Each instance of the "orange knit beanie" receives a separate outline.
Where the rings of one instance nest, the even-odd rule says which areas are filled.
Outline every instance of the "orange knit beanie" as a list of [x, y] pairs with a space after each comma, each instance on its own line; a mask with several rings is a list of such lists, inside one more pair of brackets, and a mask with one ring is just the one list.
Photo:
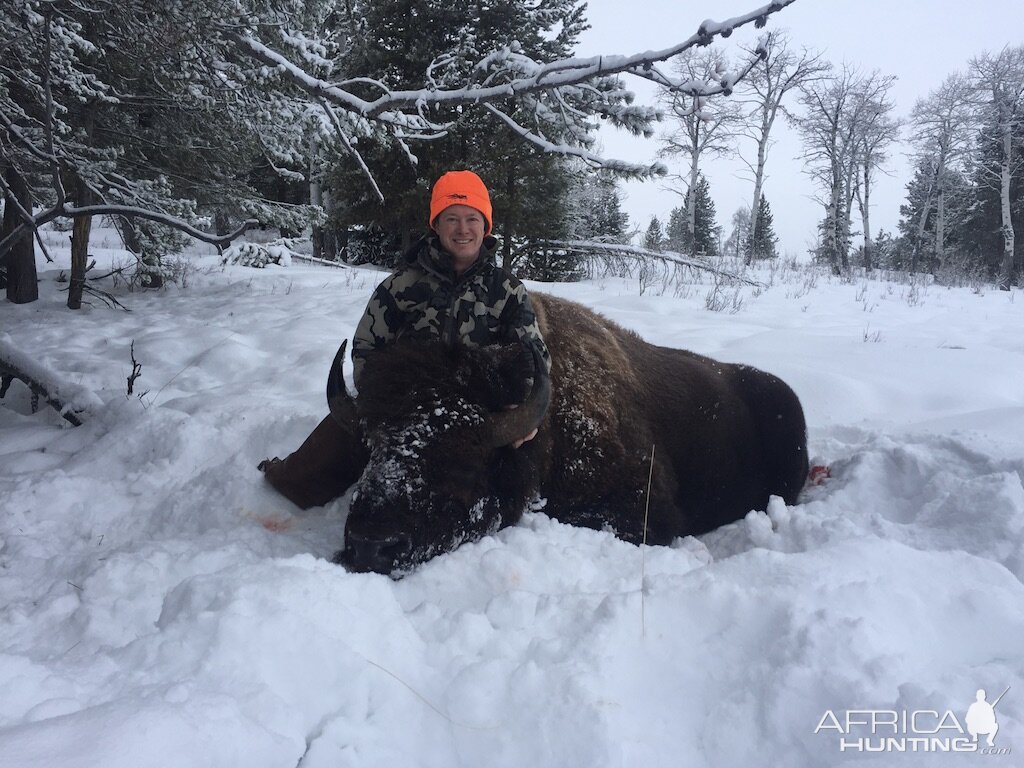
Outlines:
[[485, 219], [485, 234], [489, 234], [492, 227], [492, 208], [487, 188], [478, 175], [471, 171], [463, 170], [446, 172], [436, 181], [431, 196], [429, 225], [433, 225], [439, 215], [447, 208], [453, 205], [465, 205], [480, 211]]

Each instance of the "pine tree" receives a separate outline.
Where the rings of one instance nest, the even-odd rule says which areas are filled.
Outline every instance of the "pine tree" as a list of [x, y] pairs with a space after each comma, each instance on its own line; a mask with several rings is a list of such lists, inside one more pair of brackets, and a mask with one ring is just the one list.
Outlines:
[[773, 223], [773, 216], [767, 198], [762, 194], [760, 198], [760, 209], [753, 237], [748, 239], [746, 246], [746, 251], [752, 259], [770, 259], [778, 257], [776, 246], [778, 239], [774, 232]]
[[[230, 206], [268, 222], [274, 209], [263, 202], [245, 177], [260, 158], [287, 173], [286, 165], [302, 166], [303, 139], [311, 125], [305, 100], [281, 89], [276, 71], [257, 67], [233, 54], [218, 18], [231, 10], [199, 0], [160, 4], [116, 3], [104, 0], [75, 3], [42, 3], [37, 0], [14, 0], [15, 8], [0, 23], [5, 78], [0, 88], [0, 114], [11, 142], [4, 142], [2, 162], [29, 182], [31, 198], [61, 211], [99, 204], [133, 212], [131, 220], [115, 216], [127, 243], [147, 262], [147, 274], [159, 277], [159, 257], [183, 242], [155, 220], [161, 219], [193, 225], [195, 235], [205, 223], [200, 207]], [[268, 23], [285, 18], [316, 26], [324, 21], [329, 0], [282, 0], [264, 16]], [[73, 258], [68, 304], [73, 307], [84, 283], [84, 259]], [[78, 221], [75, 252], [86, 253], [88, 223]], [[324, 71], [330, 48], [327, 35], [319, 48], [321, 67], [310, 63], [312, 72]], [[303, 48], [302, 39], [282, 36], [282, 49]]]
[[642, 241], [642, 247], [648, 250], [659, 252], [663, 249], [666, 239], [662, 229], [662, 225], [656, 216], [652, 216]]
[[579, 175], [572, 185], [569, 192], [570, 204], [570, 238], [576, 240], [596, 240], [606, 242], [625, 242], [628, 226], [628, 216], [622, 209], [616, 181], [610, 174], [602, 173], [584, 172]]
[[[944, 225], [942, 258], [936, 253], [937, 187], [936, 170], [928, 157], [923, 156], [918, 160], [914, 176], [906, 186], [906, 197], [900, 207], [901, 218], [898, 224], [900, 244], [894, 251], [895, 259], [890, 259], [889, 268], [936, 273], [942, 266], [947, 254], [952, 256], [954, 262], [960, 262], [972, 252], [977, 260], [989, 243], [984, 242], [987, 228], [983, 223], [985, 206], [979, 196], [984, 196], [979, 186], [971, 183], [956, 169], [948, 167], [942, 170], [942, 203]], [[998, 230], [998, 206], [996, 208], [994, 230]], [[992, 240], [993, 247], [998, 251], [998, 245]]]
[[[960, 225], [953, 228], [953, 233], [970, 262], [982, 267], [990, 279], [1003, 279], [1006, 239], [1003, 226], [1001, 191], [998, 181], [1003, 152], [997, 129], [991, 125], [984, 125], [978, 135], [976, 155], [970, 173], [970, 189], [972, 193], [968, 207], [963, 212]], [[1020, 163], [1011, 175], [1008, 191], [1011, 224], [1015, 232], [1024, 232], [1024, 163]], [[1024, 237], [1015, 237], [1014, 261], [1017, 265], [1024, 263]], [[1016, 129], [1016, 142], [1024, 151], [1024, 120]]]
[[669, 250], [682, 253], [689, 252], [692, 240], [688, 232], [688, 219], [686, 206], [672, 208], [669, 214], [668, 222], [665, 228], [665, 245]]
[[[569, 192], [574, 170], [570, 162], [523, 141], [510, 127], [488, 112], [455, 110], [430, 116], [440, 122], [454, 121], [444, 137], [418, 143], [393, 141], [367, 149], [362, 155], [375, 169], [385, 200], [384, 204], [367, 189], [360, 168], [351, 160], [345, 160], [328, 183], [339, 207], [334, 216], [339, 227], [372, 226], [391, 233], [406, 246], [428, 226], [423, 217], [432, 181], [449, 169], [468, 168], [478, 172], [490, 188], [496, 231], [503, 241], [502, 262], [510, 267], [522, 239], [561, 238], [569, 236]], [[462, 82], [485, 52], [505, 46], [536, 59], [569, 56], [585, 23], [580, 0], [556, 0], [539, 8], [520, 0], [497, 0], [483, 5], [473, 0], [401, 0], [407, 9], [368, 1], [362, 5], [359, 41], [346, 60], [347, 67], [398, 88], [416, 87], [430, 67], [438, 82]], [[552, 123], [544, 129], [550, 140], [578, 142], [590, 133], [584, 117], [591, 109], [583, 103], [575, 105], [582, 113], [569, 126]], [[516, 119], [526, 120], [535, 104], [529, 95], [509, 98], [499, 106]], [[416, 162], [410, 163], [409, 152], [415, 152]]]
[[[667, 245], [672, 250], [690, 255], [713, 256], [718, 254], [718, 236], [720, 229], [717, 224], [715, 206], [710, 196], [709, 185], [703, 174], [699, 174], [696, 185], [686, 196], [684, 206], [675, 208], [670, 214], [669, 223], [666, 234]], [[688, 224], [688, 214], [691, 193], [695, 196], [694, 203], [695, 230], [691, 233]]]

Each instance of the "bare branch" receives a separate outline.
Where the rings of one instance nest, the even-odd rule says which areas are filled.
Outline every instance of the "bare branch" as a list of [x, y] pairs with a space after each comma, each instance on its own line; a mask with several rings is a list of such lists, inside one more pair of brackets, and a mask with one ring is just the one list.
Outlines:
[[593, 167], [614, 170], [630, 175], [639, 176], [663, 175], [665, 171], [664, 166], [659, 163], [652, 164], [648, 166], [607, 159], [602, 157], [583, 148], [564, 144], [555, 144], [520, 125], [508, 115], [491, 104], [483, 104], [484, 108], [500, 119], [520, 137], [544, 149], [546, 152], [578, 157]]
[[0, 262], [17, 241], [29, 229], [35, 231], [44, 224], [59, 218], [73, 218], [79, 216], [115, 215], [153, 221], [173, 228], [183, 232], [194, 238], [215, 246], [219, 251], [243, 234], [251, 227], [259, 224], [259, 220], [253, 219], [244, 220], [233, 232], [221, 236], [205, 232], [194, 227], [187, 222], [171, 215], [134, 206], [102, 204], [79, 207], [70, 206], [66, 203], [61, 206], [55, 206], [19, 225], [4, 240], [0, 241]]
[[629, 245], [588, 241], [542, 240], [528, 242], [520, 249], [545, 248], [560, 250], [583, 257], [598, 255], [605, 256], [618, 256], [640, 260], [645, 259], [653, 259], [676, 265], [687, 267], [724, 277], [755, 287], [765, 287], [764, 284], [736, 273], [718, 268], [709, 262], [672, 251], [655, 251], [640, 247]]
[[371, 171], [366, 164], [361, 155], [348, 137], [338, 117], [325, 101], [321, 100], [321, 106], [333, 125], [335, 132], [348, 152], [353, 156], [363, 173], [373, 188], [381, 204], [385, 202], [385, 198]]

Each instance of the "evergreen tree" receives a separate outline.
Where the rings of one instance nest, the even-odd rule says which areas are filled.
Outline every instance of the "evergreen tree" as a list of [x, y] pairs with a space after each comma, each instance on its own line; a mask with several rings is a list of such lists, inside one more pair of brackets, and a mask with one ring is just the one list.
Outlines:
[[[979, 244], [979, 233], [984, 233], [985, 227], [981, 220], [986, 216], [978, 206], [979, 187], [970, 183], [960, 171], [949, 167], [942, 170], [942, 203], [944, 227], [942, 256], [936, 253], [937, 188], [936, 171], [928, 157], [918, 160], [914, 176], [906, 187], [906, 197], [900, 207], [899, 242], [891, 255], [887, 268], [936, 273], [949, 254], [955, 263], [961, 263], [973, 250], [977, 259], [975, 245]], [[998, 223], [998, 209], [995, 217]]]
[[898, 225], [900, 236], [906, 245], [887, 266], [891, 269], [918, 271], [920, 264], [928, 265], [931, 261], [931, 250], [930, 245], [934, 240], [934, 170], [929, 159], [923, 158], [918, 161], [913, 178], [906, 184], [906, 195], [900, 207], [900, 218]]
[[[452, 168], [470, 168], [482, 176], [491, 191], [496, 231], [503, 241], [502, 262], [509, 267], [517, 256], [516, 244], [524, 239], [568, 237], [569, 193], [573, 172], [570, 162], [525, 142], [507, 124], [487, 112], [454, 110], [430, 115], [439, 122], [453, 122], [444, 137], [425, 142], [393, 141], [364, 150], [363, 157], [375, 170], [384, 198], [384, 203], [369, 190], [354, 159], [345, 159], [328, 183], [339, 208], [333, 213], [339, 227], [372, 226], [390, 233], [405, 247], [427, 229], [423, 216], [432, 181]], [[522, 0], [498, 0], [482, 5], [474, 0], [399, 0], [405, 11], [390, 4], [362, 2], [358, 41], [346, 60], [348, 68], [397, 88], [415, 88], [429, 70], [439, 82], [463, 82], [484, 52], [504, 46], [536, 59], [568, 57], [585, 25], [580, 0], [556, 0], [539, 8]], [[581, 113], [573, 124], [546, 126], [548, 139], [575, 142], [585, 139], [591, 127], [585, 124], [587, 104], [576, 104]], [[499, 105], [504, 112], [524, 121], [535, 105], [530, 96], [516, 96]], [[416, 163], [410, 162], [410, 152], [415, 153]]]
[[776, 246], [778, 239], [774, 232], [773, 223], [773, 216], [767, 198], [762, 194], [760, 198], [760, 209], [752, 239], [749, 236], [746, 245], [746, 253], [753, 259], [770, 259], [778, 257]]
[[665, 245], [669, 250], [682, 253], [689, 252], [689, 247], [692, 240], [688, 232], [688, 219], [686, 206], [676, 207], [670, 211], [668, 222], [665, 228]]
[[[279, 75], [271, 69], [255, 67], [231, 52], [218, 17], [231, 11], [199, 0], [183, 0], [177, 3], [49, 2], [14, 0], [14, 9], [0, 19], [0, 44], [5, 78], [0, 86], [0, 114], [9, 142], [3, 142], [0, 163], [29, 182], [31, 199], [59, 210], [101, 204], [133, 211], [133, 225], [116, 216], [127, 244], [147, 261], [147, 274], [159, 278], [159, 257], [181, 243], [157, 219], [204, 225], [201, 206], [230, 207], [268, 222], [273, 216], [246, 178], [260, 158], [275, 168], [302, 164], [303, 138], [311, 124], [305, 98], [299, 99], [274, 86]], [[287, 0], [259, 9], [252, 7], [268, 23], [287, 18], [315, 26], [324, 22], [329, 1]], [[75, 230], [69, 307], [84, 284], [84, 257], [88, 244], [88, 216], [79, 216]], [[325, 72], [332, 50], [326, 35], [319, 48], [320, 64], [309, 66], [313, 72]], [[282, 36], [282, 49], [303, 49], [305, 40]], [[137, 217], [139, 211], [154, 215]]]
[[622, 209], [616, 179], [608, 173], [581, 173], [570, 187], [570, 237], [575, 240], [595, 240], [615, 243], [624, 242], [627, 236], [628, 224], [628, 216]]
[[[608, 243], [625, 243], [627, 239], [628, 216], [622, 211], [614, 176], [607, 173], [597, 173], [579, 167], [572, 179], [568, 193], [564, 235], [554, 235], [576, 241], [594, 241]], [[579, 251], [545, 245], [543, 241], [534, 239], [525, 247], [523, 258], [517, 265], [518, 276], [545, 281], [573, 281], [581, 279], [587, 275], [587, 260]]]
[[648, 250], [659, 252], [663, 249], [666, 239], [662, 229], [662, 225], [656, 216], [652, 216], [642, 241], [642, 247]]
[[[969, 262], [980, 265], [991, 279], [999, 278], [1004, 267], [1005, 235], [1003, 225], [1001, 192], [998, 181], [1003, 149], [996, 126], [987, 125], [979, 132], [974, 162], [969, 170], [972, 196], [969, 205], [963, 213], [960, 226], [956, 228], [956, 236]], [[1009, 185], [1010, 219], [1015, 232], [1024, 232], [1024, 162], [1013, 168]], [[1016, 265], [1024, 264], [1024, 237], [1015, 237], [1014, 260]], [[1017, 127], [1014, 142], [1024, 154], [1024, 121]]]
[[[676, 208], [671, 212], [666, 235], [667, 245], [671, 250], [696, 256], [713, 256], [718, 254], [718, 237], [720, 229], [717, 224], [715, 206], [710, 196], [708, 181], [701, 173], [696, 184], [687, 194], [683, 206]], [[694, 214], [695, 228], [692, 233], [689, 228], [687, 212], [689, 208], [691, 195], [695, 195], [694, 204]]]
[[876, 266], [883, 269], [901, 269], [898, 265], [904, 257], [903, 252], [906, 248], [906, 240], [902, 237], [895, 237], [882, 228], [876, 236], [874, 244], [875, 248]]

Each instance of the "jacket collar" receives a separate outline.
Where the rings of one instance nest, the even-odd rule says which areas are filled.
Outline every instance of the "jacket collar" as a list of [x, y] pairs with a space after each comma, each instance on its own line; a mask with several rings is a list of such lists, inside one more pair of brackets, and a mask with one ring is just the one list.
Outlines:
[[493, 264], [498, 242], [494, 236], [490, 235], [485, 236], [479, 257], [462, 275], [456, 275], [452, 265], [452, 256], [441, 245], [437, 236], [432, 233], [423, 237], [406, 252], [405, 259], [408, 263], [416, 263], [429, 272], [446, 281], [454, 284], [471, 278]]

